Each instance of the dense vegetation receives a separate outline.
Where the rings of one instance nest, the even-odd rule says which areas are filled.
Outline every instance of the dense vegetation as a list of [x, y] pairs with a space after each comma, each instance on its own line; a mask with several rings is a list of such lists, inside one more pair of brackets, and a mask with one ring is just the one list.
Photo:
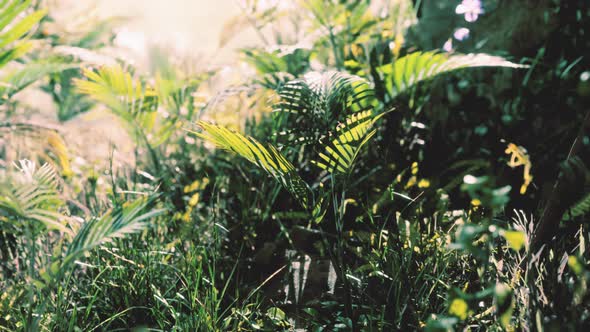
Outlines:
[[[0, 0], [0, 329], [36, 331], [156, 330], [169, 331], [273, 331], [302, 329], [312, 331], [472, 330], [575, 331], [590, 327], [588, 218], [590, 214], [590, 5], [584, 0], [457, 1], [355, 0], [239, 1], [244, 14], [228, 22], [220, 39], [224, 45], [246, 27], [255, 28], [264, 46], [239, 50], [240, 58], [227, 69], [207, 68], [200, 70], [162, 49], [153, 48], [148, 65], [138, 65], [112, 48], [117, 19], [88, 22], [73, 29], [64, 27], [44, 7], [29, 0]], [[108, 114], [108, 126], [120, 127], [127, 135], [118, 142], [107, 142], [87, 115]], [[43, 98], [51, 105], [53, 122], [43, 117], [35, 98]], [[108, 155], [93, 155], [100, 145], [107, 145]]]

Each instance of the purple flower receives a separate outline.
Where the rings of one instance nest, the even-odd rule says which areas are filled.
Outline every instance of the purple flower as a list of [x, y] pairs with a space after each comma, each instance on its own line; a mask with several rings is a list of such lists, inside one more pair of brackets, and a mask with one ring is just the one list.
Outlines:
[[442, 48], [443, 50], [447, 52], [451, 52], [453, 49], [453, 45], [452, 40], [450, 37], [444, 44]]
[[466, 21], [471, 22], [475, 22], [478, 18], [478, 16], [484, 13], [481, 0], [462, 0], [461, 4], [457, 5], [455, 12], [460, 15], [464, 15]]
[[470, 30], [467, 28], [461, 27], [463, 28], [456, 29], [453, 35], [456, 40], [462, 41], [468, 38], [470, 33]]

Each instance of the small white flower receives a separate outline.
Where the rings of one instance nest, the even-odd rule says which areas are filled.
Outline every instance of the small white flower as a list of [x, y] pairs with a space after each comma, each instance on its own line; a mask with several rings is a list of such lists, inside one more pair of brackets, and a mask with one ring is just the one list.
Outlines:
[[451, 52], [453, 49], [452, 39], [450, 37], [444, 44], [442, 48], [443, 50], [447, 52]]
[[467, 28], [466, 28], [463, 27], [456, 30], [455, 31], [453, 35], [456, 40], [462, 41], [468, 38], [469, 38], [470, 30]]
[[456, 8], [455, 12], [460, 15], [464, 15], [466, 21], [471, 22], [475, 22], [478, 18], [478, 16], [484, 13], [481, 0], [463, 0]]

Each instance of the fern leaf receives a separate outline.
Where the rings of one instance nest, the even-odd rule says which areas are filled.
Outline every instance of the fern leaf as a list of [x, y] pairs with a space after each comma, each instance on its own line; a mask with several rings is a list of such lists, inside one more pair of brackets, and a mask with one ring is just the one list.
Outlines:
[[21, 42], [16, 45], [13, 48], [0, 52], [0, 69], [5, 65], [11, 61], [16, 59], [26, 54], [32, 47], [32, 43], [28, 42]]
[[16, 24], [8, 31], [3, 34], [0, 43], [0, 48], [4, 47], [22, 37], [26, 33], [37, 23], [46, 15], [46, 10], [40, 10], [42, 11], [37, 11], [31, 14]]
[[89, 96], [96, 101], [104, 104], [117, 114], [128, 120], [133, 117], [139, 118], [147, 112], [154, 112], [157, 101], [157, 94], [154, 89], [144, 84], [138, 79], [133, 77], [120, 66], [112, 66], [104, 67], [95, 72], [89, 69], [84, 69], [83, 73], [87, 80], [76, 79], [75, 82], [79, 92]]
[[417, 84], [434, 78], [442, 74], [461, 69], [477, 67], [494, 67], [525, 68], [526, 66], [513, 63], [501, 57], [484, 54], [451, 54], [432, 52], [417, 52], [411, 53], [394, 61], [393, 64], [384, 65], [377, 69], [385, 76], [385, 84], [391, 98], [394, 98], [410, 89]]
[[590, 213], [590, 193], [589, 193], [584, 196], [578, 201], [569, 209], [569, 213], [568, 213], [564, 216], [564, 220], [569, 220], [578, 217], [583, 216], [589, 213]]
[[237, 154], [260, 167], [279, 182], [286, 189], [293, 195], [304, 208], [308, 208], [311, 198], [311, 191], [309, 187], [297, 173], [294, 166], [274, 147], [270, 145], [266, 146], [254, 139], [223, 127], [208, 123], [200, 120], [197, 124], [203, 131], [202, 133], [194, 133], [198, 136], [213, 143], [219, 147], [233, 152]]
[[48, 75], [61, 72], [65, 70], [79, 67], [79, 64], [69, 64], [57, 62], [35, 62], [25, 64], [23, 68], [12, 71], [0, 79], [3, 84], [0, 87], [0, 95], [2, 95], [2, 100], [0, 100], [0, 105], [5, 100], [22, 90], [31, 84]]
[[[46, 15], [46, 11], [43, 10], [34, 12], [17, 22], [14, 21], [18, 17], [30, 6], [32, 0], [24, 1], [11, 1], [7, 5], [5, 1], [0, 8], [0, 69], [9, 62], [20, 57], [30, 50], [33, 45], [29, 42], [18, 40], [25, 34]], [[1, 50], [7, 46], [9, 46], [7, 49]]]
[[63, 222], [64, 216], [57, 211], [64, 203], [59, 195], [58, 188], [57, 175], [54, 169], [48, 163], [39, 168], [36, 167], [34, 162], [27, 160], [21, 160], [19, 163], [19, 172], [14, 174], [9, 178], [4, 180], [0, 189], [0, 214], [4, 214], [10, 218], [19, 222], [23, 220], [27, 220], [40, 223], [50, 230], [58, 230], [70, 234], [71, 232]]
[[357, 76], [347, 74], [333, 71], [325, 73], [312, 72], [308, 74], [302, 79], [298, 79], [287, 83], [279, 92], [282, 101], [275, 108], [276, 111], [303, 115], [308, 114], [319, 115], [334, 121], [340, 120], [340, 116], [364, 110], [377, 104], [371, 101], [374, 95], [367, 81]]
[[373, 90], [367, 81], [357, 76], [336, 72], [319, 73], [314, 72], [307, 74], [304, 78], [288, 82], [279, 92], [280, 101], [274, 109], [279, 126], [288, 126], [284, 131], [294, 130], [300, 134], [288, 137], [291, 142], [308, 141], [319, 141], [323, 137], [327, 136], [333, 128], [351, 114], [375, 109], [378, 105]]
[[347, 173], [351, 170], [353, 163], [361, 149], [373, 136], [377, 132], [373, 128], [374, 123], [380, 118], [388, 112], [375, 115], [373, 111], [365, 111], [363, 112], [355, 113], [336, 129], [337, 137], [330, 142], [319, 155], [320, 160], [313, 161], [311, 162], [330, 173]]
[[158, 94], [155, 89], [145, 84], [138, 78], [134, 77], [117, 64], [116, 66], [101, 67], [97, 72], [87, 69], [82, 71], [87, 80], [75, 79], [74, 83], [80, 93], [87, 95], [94, 100], [105, 105], [127, 125], [135, 132], [135, 137], [147, 140], [146, 132], [152, 132], [154, 139], [148, 143], [155, 147], [159, 142], [165, 141], [162, 137], [169, 134], [174, 127], [162, 128], [158, 128], [164, 130], [156, 131], [157, 117], [157, 109], [159, 101]]
[[143, 198], [118, 206], [99, 218], [94, 218], [84, 223], [77, 232], [72, 241], [68, 246], [65, 259], [62, 264], [62, 268], [66, 266], [80, 256], [98, 246], [104, 243], [112, 241], [116, 238], [120, 238], [126, 235], [139, 232], [148, 226], [147, 221], [164, 213], [164, 209], [150, 209], [155, 202], [155, 197], [152, 196], [147, 199]]
[[0, 31], [4, 30], [9, 24], [13, 23], [7, 30], [0, 33], [0, 48], [4, 47], [24, 36], [36, 24], [46, 15], [46, 10], [35, 11], [14, 24], [13, 21], [16, 17], [27, 9], [32, 1], [28, 0], [23, 2], [18, 1], [14, 1], [2, 10], [0, 17]]

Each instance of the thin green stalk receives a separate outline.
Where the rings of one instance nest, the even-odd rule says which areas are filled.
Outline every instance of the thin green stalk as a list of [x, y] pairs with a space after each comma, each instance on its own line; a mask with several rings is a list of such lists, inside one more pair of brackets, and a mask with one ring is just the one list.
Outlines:
[[334, 191], [334, 186], [332, 186], [332, 194], [336, 220], [335, 220], [337, 231], [337, 241], [336, 264], [334, 264], [343, 283], [344, 292], [345, 310], [346, 314], [351, 321], [353, 331], [358, 331], [356, 320], [354, 316], [351, 287], [347, 275], [348, 265], [346, 264], [343, 239], [344, 238], [343, 229], [344, 210], [345, 208], [344, 204], [346, 193], [345, 189], [342, 190], [339, 198], [336, 197]]
[[[34, 237], [31, 228], [33, 227], [30, 223], [26, 223], [26, 234], [29, 244], [29, 262], [27, 270], [28, 270], [28, 277], [34, 280], [34, 267], [36, 251], [36, 245]], [[28, 296], [29, 306], [27, 315], [26, 331], [34, 331], [38, 330], [34, 326], [33, 320], [34, 302], [34, 284], [30, 282], [28, 284]]]

